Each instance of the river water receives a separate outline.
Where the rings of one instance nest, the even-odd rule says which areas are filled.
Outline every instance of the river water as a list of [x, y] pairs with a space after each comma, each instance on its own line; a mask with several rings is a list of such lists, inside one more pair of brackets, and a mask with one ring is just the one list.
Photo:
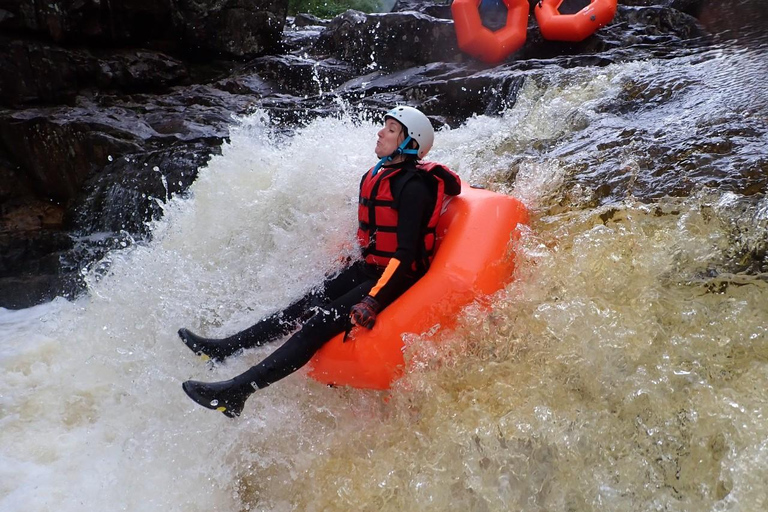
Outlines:
[[464, 179], [522, 199], [532, 211], [532, 224], [515, 246], [519, 263], [513, 283], [495, 297], [489, 314], [469, 306], [454, 332], [407, 336], [408, 373], [389, 393], [327, 388], [298, 373], [253, 396], [236, 422], [193, 404], [180, 389], [184, 379], [222, 380], [246, 369], [274, 348], [263, 346], [219, 367], [206, 367], [181, 344], [175, 333], [182, 325], [215, 337], [241, 329], [302, 293], [352, 249], [357, 179], [374, 162], [375, 122], [354, 115], [314, 121], [291, 135], [277, 133], [263, 111], [237, 122], [221, 155], [213, 158], [185, 197], [171, 198], [150, 242], [130, 245], [87, 271], [90, 293], [73, 302], [61, 300], [22, 311], [0, 310], [0, 504], [2, 512], [63, 511], [420, 511], [765, 510], [768, 506], [768, 266], [766, 258], [768, 110], [765, 88], [768, 52], [759, 39], [746, 46], [733, 38], [690, 55], [586, 69], [554, 69], [530, 74], [515, 105], [499, 117], [476, 116], [460, 127], [440, 131], [431, 158], [453, 167]]

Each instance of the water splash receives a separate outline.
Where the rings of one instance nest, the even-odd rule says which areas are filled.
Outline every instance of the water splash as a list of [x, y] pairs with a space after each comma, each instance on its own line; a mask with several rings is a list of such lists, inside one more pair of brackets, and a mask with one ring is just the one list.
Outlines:
[[[665, 69], [653, 62], [530, 76], [517, 104], [499, 118], [478, 116], [459, 128], [439, 132], [432, 157], [457, 169], [463, 178], [522, 198], [534, 211], [534, 221], [518, 243], [517, 280], [492, 299], [494, 308], [468, 307], [455, 331], [408, 337], [409, 371], [390, 393], [325, 388], [299, 373], [254, 395], [237, 422], [191, 403], [180, 389], [183, 379], [222, 380], [243, 371], [274, 348], [260, 347], [227, 364], [206, 368], [179, 341], [174, 331], [183, 325], [212, 336], [233, 333], [301, 294], [353, 248], [356, 187], [362, 170], [372, 165], [376, 126], [367, 118], [320, 119], [285, 136], [262, 111], [240, 120], [220, 155], [212, 158], [186, 198], [170, 198], [163, 219], [153, 224], [154, 240], [111, 252], [109, 265], [87, 273], [90, 294], [72, 303], [62, 301], [20, 312], [0, 311], [0, 509], [5, 511], [86, 510], [174, 511], [251, 510], [757, 510], [765, 506], [768, 463], [765, 390], [768, 384], [768, 337], [766, 331], [765, 198], [715, 190], [642, 202], [628, 193], [600, 205], [597, 188], [574, 178], [573, 158], [597, 166], [601, 155], [577, 144], [590, 127], [629, 129], [642, 117], [651, 122], [653, 107], [626, 116], [609, 107], [623, 102], [628, 75], [657, 76]], [[643, 146], [624, 148], [621, 160], [636, 174], [643, 170]]]

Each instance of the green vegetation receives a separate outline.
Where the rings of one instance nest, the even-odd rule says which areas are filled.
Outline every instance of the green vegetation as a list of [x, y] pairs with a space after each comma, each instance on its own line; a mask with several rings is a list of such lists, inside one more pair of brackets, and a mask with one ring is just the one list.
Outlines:
[[298, 13], [308, 13], [324, 19], [328, 19], [332, 18], [348, 9], [353, 9], [365, 12], [376, 12], [380, 10], [382, 3], [378, 0], [289, 0], [288, 15], [294, 15]]

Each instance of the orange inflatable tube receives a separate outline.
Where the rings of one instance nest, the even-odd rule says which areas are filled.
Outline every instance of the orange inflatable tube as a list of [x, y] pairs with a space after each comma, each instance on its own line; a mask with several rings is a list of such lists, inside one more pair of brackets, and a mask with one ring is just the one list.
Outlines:
[[613, 18], [617, 9], [617, 0], [591, 0], [590, 4], [574, 14], [561, 14], [558, 9], [564, 0], [540, 0], [535, 8], [535, 15], [542, 35], [545, 39], [561, 41], [576, 42], [584, 40], [601, 27], [609, 23]]
[[500, 289], [511, 280], [514, 268], [514, 257], [510, 249], [510, 240], [519, 236], [518, 225], [528, 223], [528, 213], [524, 205], [512, 197], [472, 188], [463, 182], [461, 195], [451, 199], [438, 225], [439, 246], [430, 269], [426, 275], [394, 302], [379, 314], [372, 330], [355, 327], [345, 343], [341, 334], [335, 337], [319, 350], [310, 362], [310, 377], [325, 384], [350, 386], [358, 388], [386, 389], [404, 372], [403, 335], [409, 333], [421, 334], [437, 327], [444, 328], [453, 326], [462, 308], [480, 296], [490, 294]]
[[479, 10], [480, 0], [454, 0], [451, 7], [459, 48], [466, 53], [487, 63], [494, 64], [501, 62], [508, 56], [522, 47], [526, 40], [529, 5], [528, 0], [502, 0], [508, 9], [505, 27], [494, 32], [482, 25]]

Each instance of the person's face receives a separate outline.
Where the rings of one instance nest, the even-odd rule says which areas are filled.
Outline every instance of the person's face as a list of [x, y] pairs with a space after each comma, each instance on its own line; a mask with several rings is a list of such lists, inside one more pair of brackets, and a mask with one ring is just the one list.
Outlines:
[[405, 139], [401, 124], [393, 119], [387, 118], [384, 125], [377, 135], [377, 142], [375, 148], [375, 153], [379, 159], [391, 155]]

